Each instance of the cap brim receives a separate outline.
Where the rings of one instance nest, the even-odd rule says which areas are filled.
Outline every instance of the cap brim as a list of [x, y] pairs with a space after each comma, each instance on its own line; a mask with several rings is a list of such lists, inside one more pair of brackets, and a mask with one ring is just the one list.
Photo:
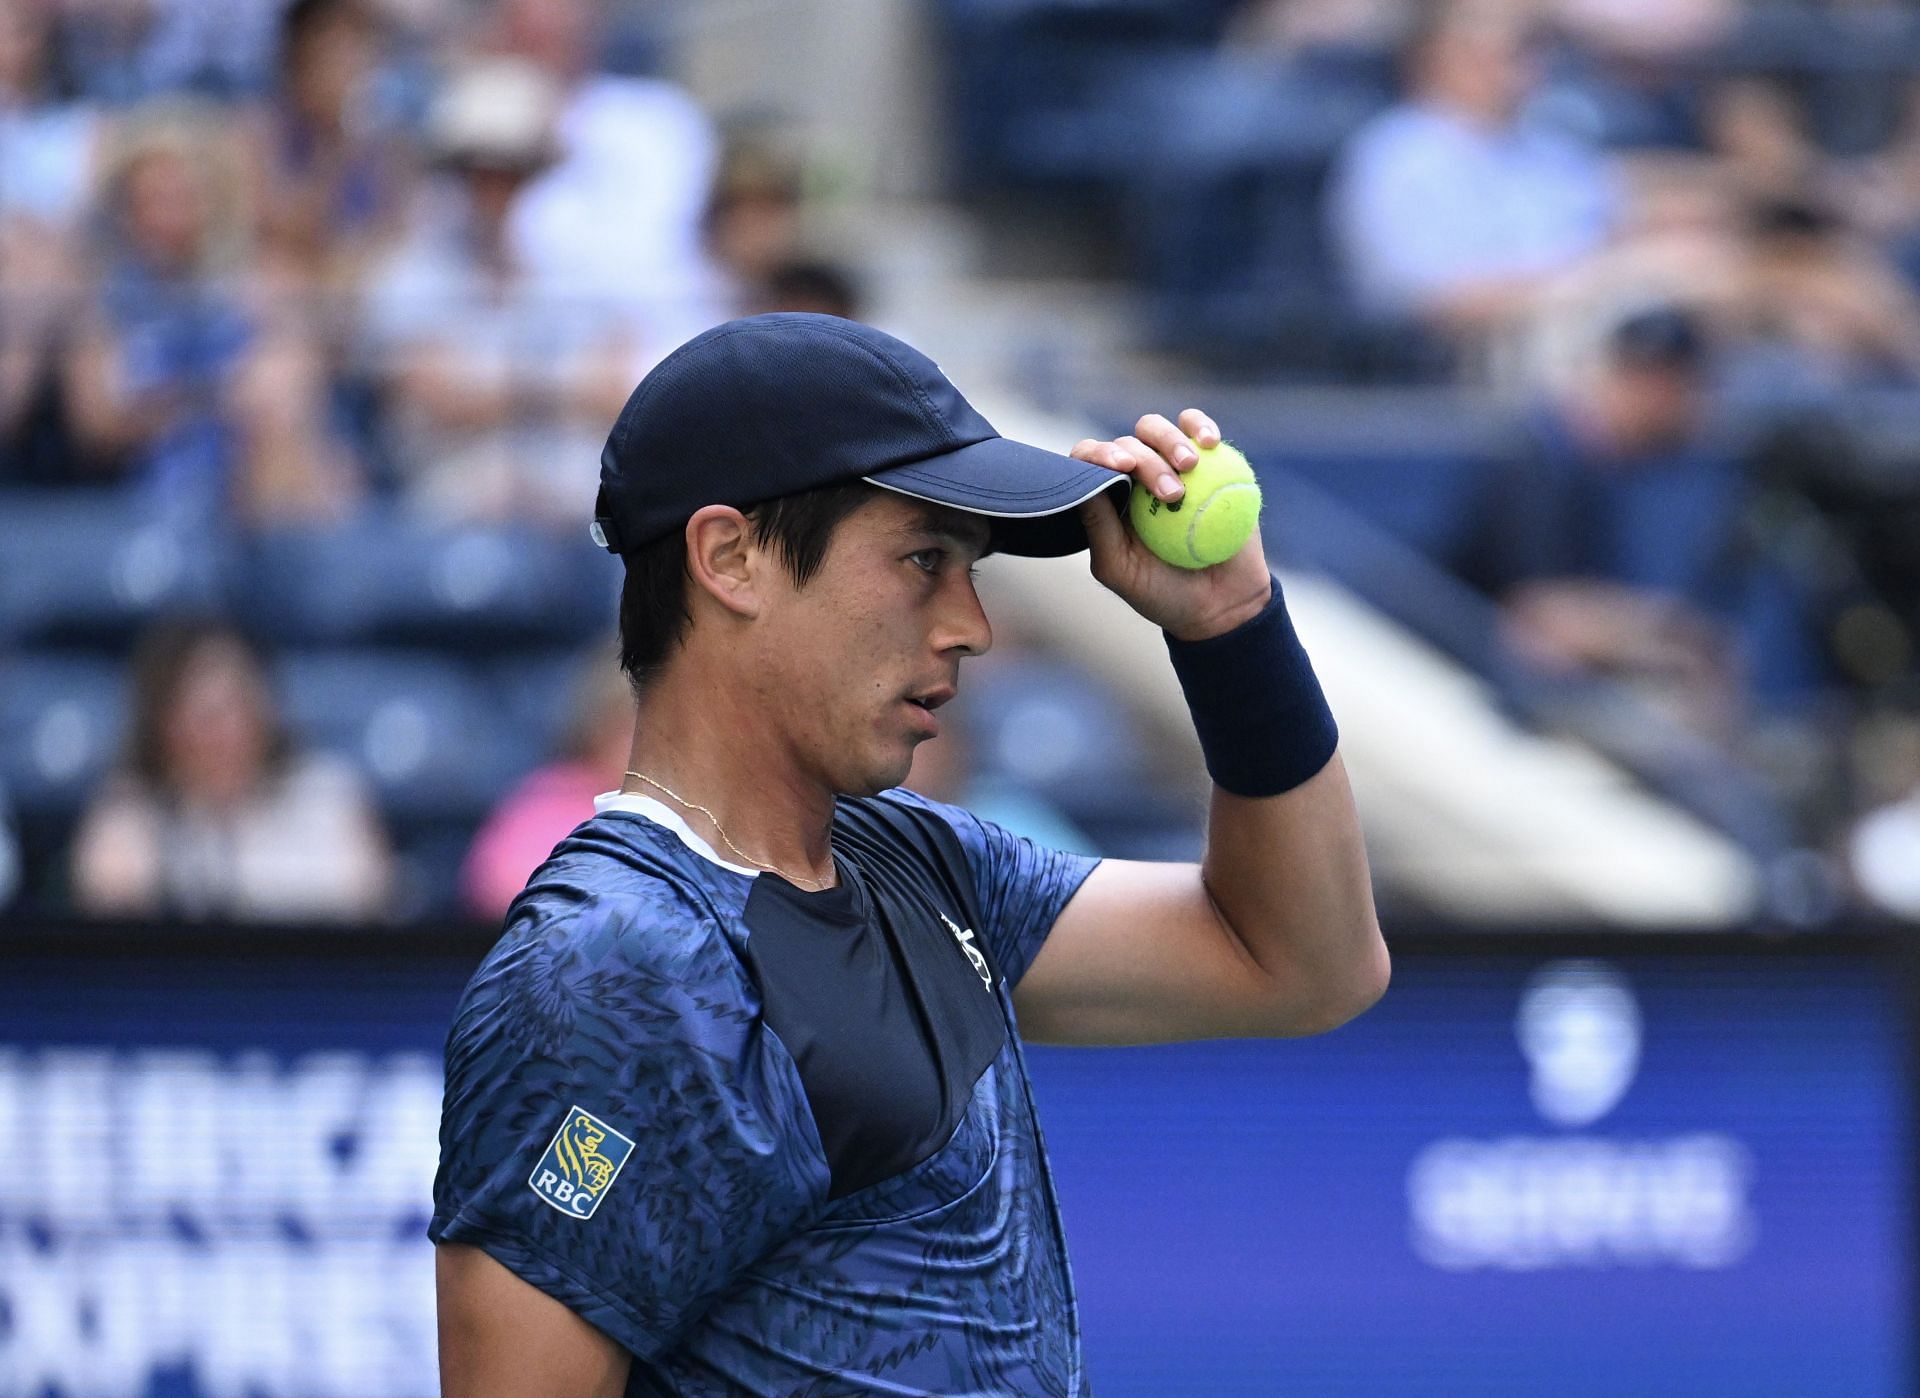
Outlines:
[[907, 496], [988, 517], [991, 528], [990, 551], [1037, 557], [1065, 556], [1085, 549], [1089, 543], [1076, 508], [1104, 491], [1127, 486], [1129, 478], [1115, 471], [1011, 440], [996, 437], [932, 457], [863, 477], [869, 483]]

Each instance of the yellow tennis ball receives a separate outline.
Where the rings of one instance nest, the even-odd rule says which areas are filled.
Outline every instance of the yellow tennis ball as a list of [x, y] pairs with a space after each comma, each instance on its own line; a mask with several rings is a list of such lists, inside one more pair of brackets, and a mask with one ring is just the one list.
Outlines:
[[1128, 513], [1134, 529], [1155, 555], [1178, 568], [1198, 569], [1220, 563], [1238, 553], [1257, 527], [1262, 496], [1253, 471], [1242, 453], [1226, 442], [1210, 448], [1196, 447], [1200, 461], [1190, 470], [1180, 474], [1186, 491], [1178, 501], [1162, 501], [1138, 483], [1132, 488]]

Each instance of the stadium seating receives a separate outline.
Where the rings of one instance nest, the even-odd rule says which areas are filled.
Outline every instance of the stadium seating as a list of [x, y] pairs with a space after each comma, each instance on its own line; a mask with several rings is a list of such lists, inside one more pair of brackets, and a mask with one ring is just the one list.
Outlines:
[[125, 686], [121, 661], [87, 654], [22, 652], [0, 660], [0, 782], [24, 815], [72, 818], [119, 751], [124, 720]]
[[398, 824], [436, 820], [476, 822], [511, 781], [541, 757], [539, 744], [525, 742], [502, 717], [493, 693], [466, 664], [421, 652], [344, 649], [283, 652], [274, 665], [275, 682], [290, 726], [304, 741], [350, 760], [367, 775], [388, 817]]
[[0, 790], [11, 804], [26, 877], [16, 895], [30, 906], [52, 907], [63, 901], [68, 838], [87, 800], [118, 754], [124, 729], [124, 680], [120, 661], [93, 654], [24, 652], [0, 657]]
[[431, 524], [389, 505], [368, 510], [350, 522], [321, 528], [282, 529], [264, 533], [249, 546], [243, 564], [243, 616], [261, 635], [289, 644], [412, 643], [438, 648], [490, 650], [502, 645], [562, 643], [602, 635], [611, 625], [619, 571], [582, 536], [576, 543], [525, 529], [455, 528]]
[[130, 492], [103, 490], [12, 490], [0, 497], [0, 645], [72, 644], [122, 647], [151, 620], [170, 613], [218, 611], [225, 598], [230, 569], [225, 542], [168, 522]]
[[473, 830], [512, 783], [545, 755], [546, 743], [511, 718], [498, 687], [472, 664], [423, 651], [338, 648], [287, 651], [277, 659], [274, 677], [289, 724], [304, 742], [351, 762], [367, 775], [397, 854], [398, 880], [393, 912], [399, 920], [457, 912], [457, 873]]

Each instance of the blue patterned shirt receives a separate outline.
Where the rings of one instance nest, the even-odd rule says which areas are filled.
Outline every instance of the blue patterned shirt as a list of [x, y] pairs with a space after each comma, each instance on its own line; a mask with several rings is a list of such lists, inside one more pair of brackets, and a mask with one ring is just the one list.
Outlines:
[[1043, 848], [957, 809], [899, 791], [839, 804], [833, 831], [839, 886], [817, 894], [721, 861], [663, 805], [616, 796], [556, 849], [509, 911], [505, 933], [468, 985], [450, 1035], [432, 1238], [477, 1246], [611, 1336], [634, 1356], [627, 1394], [1077, 1394], [1083, 1392], [1075, 1305], [1062, 1230], [1014, 1021], [1010, 992], [1096, 861]]

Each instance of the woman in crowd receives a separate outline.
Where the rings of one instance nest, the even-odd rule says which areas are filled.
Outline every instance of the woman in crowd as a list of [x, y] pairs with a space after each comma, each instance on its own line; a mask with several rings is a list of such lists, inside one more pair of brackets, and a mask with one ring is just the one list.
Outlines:
[[320, 360], [292, 322], [280, 323], [245, 278], [248, 225], [233, 146], [211, 115], [189, 108], [167, 108], [129, 118], [126, 137], [108, 165], [103, 197], [104, 241], [96, 293], [82, 310], [64, 357], [63, 384], [71, 426], [96, 471], [121, 474], [151, 496], [157, 509], [178, 517], [207, 520], [230, 511], [254, 522], [335, 514], [351, 499], [357, 482], [347, 457], [329, 437]]
[[283, 728], [257, 653], [237, 631], [214, 623], [165, 626], [148, 637], [134, 660], [129, 735], [123, 760], [82, 820], [73, 858], [73, 893], [78, 906], [89, 914], [261, 920], [380, 918], [387, 904], [391, 865], [384, 835], [357, 775], [337, 762], [298, 751]]

